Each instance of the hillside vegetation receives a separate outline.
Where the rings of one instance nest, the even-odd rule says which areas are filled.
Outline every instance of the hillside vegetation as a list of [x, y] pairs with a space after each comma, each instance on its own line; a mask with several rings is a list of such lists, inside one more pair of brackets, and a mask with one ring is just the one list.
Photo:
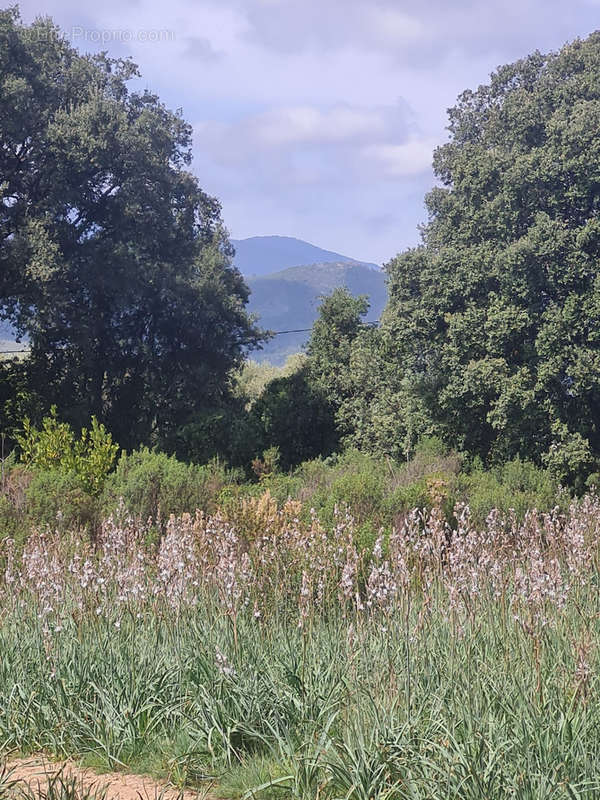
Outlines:
[[309, 332], [318, 316], [322, 297], [339, 287], [345, 288], [353, 297], [365, 295], [369, 302], [369, 310], [365, 318], [369, 321], [378, 321], [385, 306], [387, 298], [384, 273], [368, 264], [348, 262], [331, 262], [296, 266], [261, 277], [250, 277], [246, 280], [251, 291], [247, 310], [257, 315], [259, 322], [263, 328], [274, 331], [297, 330], [302, 332], [276, 336], [252, 356], [257, 361], [267, 361], [280, 366], [289, 355], [303, 351], [309, 337]]
[[[217, 200], [206, 195], [191, 172], [191, 127], [150, 93], [131, 91], [132, 62], [78, 54], [47, 18], [25, 26], [14, 8], [0, 13], [0, 193], [0, 313], [31, 344], [27, 357], [0, 359], [0, 755], [38, 752], [82, 759], [100, 768], [153, 772], [207, 796], [264, 800], [594, 800], [599, 797], [600, 496], [600, 33], [497, 69], [487, 85], [463, 93], [449, 113], [449, 142], [434, 152], [437, 185], [428, 195], [422, 245], [394, 257], [386, 267], [388, 296], [379, 327], [368, 324], [369, 303], [357, 287], [333, 286], [339, 275], [381, 277], [369, 267], [340, 259], [257, 279], [283, 318], [287, 291], [316, 292], [326, 282], [304, 354], [279, 367], [247, 361], [266, 336], [247, 310], [249, 287], [236, 266]], [[45, 800], [93, 800], [71, 787]], [[0, 766], [0, 798], [11, 797], [10, 778]]]

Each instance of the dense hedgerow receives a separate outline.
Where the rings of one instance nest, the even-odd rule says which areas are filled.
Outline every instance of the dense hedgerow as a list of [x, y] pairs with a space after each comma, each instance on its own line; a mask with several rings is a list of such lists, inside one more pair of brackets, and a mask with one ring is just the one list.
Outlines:
[[513, 508], [520, 519], [530, 507], [549, 512], [556, 504], [564, 508], [570, 500], [569, 491], [560, 488], [549, 472], [530, 463], [517, 460], [490, 470], [464, 463], [457, 454], [445, 452], [436, 442], [424, 442], [410, 461], [405, 463], [352, 451], [337, 456], [305, 462], [291, 472], [280, 472], [275, 461], [269, 466], [263, 460], [261, 478], [252, 480], [241, 470], [233, 470], [216, 460], [204, 465], [187, 464], [167, 454], [145, 448], [121, 456], [114, 471], [107, 476], [101, 494], [97, 496], [87, 493], [77, 474], [67, 470], [31, 468], [9, 461], [5, 470], [4, 490], [0, 494], [0, 537], [9, 535], [20, 540], [26, 537], [32, 525], [70, 530], [78, 527], [93, 533], [103, 515], [108, 515], [122, 505], [137, 518], [154, 520], [156, 530], [162, 530], [171, 514], [193, 513], [198, 509], [212, 514], [219, 506], [230, 510], [239, 507], [247, 497], [259, 497], [267, 490], [281, 505], [289, 498], [300, 501], [305, 518], [313, 508], [325, 524], [332, 525], [336, 507], [348, 509], [354, 519], [356, 534], [363, 544], [373, 543], [382, 527], [388, 532], [413, 508], [432, 508], [437, 502], [449, 518], [456, 502], [467, 502], [477, 522], [483, 522], [493, 507], [507, 513]]
[[128, 454], [122, 455], [113, 474], [109, 477], [103, 498], [103, 506], [109, 512], [123, 502], [129, 511], [145, 520], [161, 516], [166, 521], [171, 514], [180, 514], [200, 509], [214, 512], [219, 495], [224, 488], [243, 480], [243, 472], [230, 470], [216, 460], [202, 466], [184, 463], [167, 454], [143, 448]]

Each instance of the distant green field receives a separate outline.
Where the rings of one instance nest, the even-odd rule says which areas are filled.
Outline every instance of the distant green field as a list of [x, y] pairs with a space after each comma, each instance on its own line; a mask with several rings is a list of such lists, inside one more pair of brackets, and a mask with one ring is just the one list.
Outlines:
[[17, 357], [19, 358], [26, 355], [28, 347], [26, 343], [18, 343], [14, 341], [0, 339], [0, 359], [4, 360], [4, 359]]

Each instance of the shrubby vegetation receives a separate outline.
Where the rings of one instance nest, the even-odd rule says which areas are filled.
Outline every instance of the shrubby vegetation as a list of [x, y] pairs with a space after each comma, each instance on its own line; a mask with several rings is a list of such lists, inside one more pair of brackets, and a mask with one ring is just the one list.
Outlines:
[[438, 438], [424, 439], [408, 462], [397, 462], [390, 458], [347, 449], [343, 454], [308, 460], [290, 470], [276, 447], [264, 452], [262, 458], [254, 460], [251, 473], [240, 468], [233, 469], [217, 459], [198, 466], [149, 448], [123, 452], [110, 472], [117, 448], [103, 427], [93, 421], [90, 433], [84, 429], [78, 439], [69, 426], [53, 416], [45, 419], [39, 431], [28, 422], [21, 438], [21, 460], [11, 456], [4, 465], [4, 483], [0, 498], [1, 538], [9, 536], [23, 542], [32, 527], [55, 528], [68, 532], [77, 529], [93, 537], [102, 517], [123, 510], [162, 533], [170, 516], [201, 510], [207, 514], [220, 510], [236, 518], [245, 503], [266, 497], [283, 506], [288, 499], [301, 503], [303, 519], [308, 520], [312, 509], [325, 524], [332, 525], [338, 512], [351, 514], [361, 546], [370, 547], [382, 530], [387, 536], [413, 508], [430, 509], [439, 506], [449, 520], [457, 503], [469, 503], [475, 521], [482, 524], [493, 509], [523, 517], [529, 508], [548, 511], [555, 507], [567, 507], [572, 494], [558, 484], [551, 471], [517, 459], [493, 469], [484, 469], [479, 462], [466, 463], [458, 453], [447, 450]]
[[450, 114], [450, 141], [434, 154], [438, 186], [426, 197], [429, 216], [421, 246], [400, 255], [387, 265], [390, 299], [378, 329], [363, 323], [369, 304], [338, 289], [323, 300], [305, 356], [280, 371], [250, 367], [244, 359], [264, 336], [244, 310], [248, 291], [235, 268], [217, 201], [205, 195], [189, 171], [190, 127], [152, 95], [129, 92], [132, 63], [79, 55], [47, 20], [26, 27], [14, 10], [0, 12], [0, 310], [31, 343], [28, 357], [0, 361], [0, 433], [7, 434], [0, 495], [0, 747], [85, 757], [104, 767], [152, 769], [197, 786], [212, 774], [232, 796], [374, 800], [409, 798], [598, 797], [597, 655], [600, 449], [600, 175], [600, 35], [498, 69], [487, 86], [463, 94]]
[[[600, 371], [597, 192], [600, 151], [597, 120], [600, 97], [600, 34], [545, 56], [538, 53], [496, 71], [488, 85], [464, 93], [449, 114], [450, 141], [435, 151], [434, 168], [440, 184], [425, 198], [429, 214], [422, 245], [399, 255], [387, 265], [389, 300], [378, 329], [364, 323], [368, 302], [339, 289], [324, 298], [304, 357], [280, 371], [252, 366], [243, 360], [264, 337], [243, 309], [249, 292], [231, 262], [232, 252], [216, 200], [206, 196], [189, 170], [192, 129], [151, 94], [130, 92], [127, 81], [138, 73], [131, 63], [78, 54], [46, 19], [25, 27], [13, 9], [0, 15], [1, 69], [7, 93], [0, 118], [2, 194], [0, 229], [0, 311], [31, 344], [28, 357], [0, 362], [0, 426], [13, 441], [25, 415], [39, 423], [54, 402], [62, 419], [79, 429], [94, 415], [127, 450], [154, 446], [189, 462], [206, 463], [215, 457], [247, 472], [276, 446], [282, 470], [349, 449], [402, 461], [412, 458], [422, 438], [436, 436], [449, 449], [494, 470], [518, 458], [549, 469], [554, 479], [581, 492], [600, 471]], [[38, 175], [39, 192], [31, 194], [30, 172]]]
[[108, 482], [102, 500], [102, 505], [106, 513], [113, 512], [122, 504], [130, 513], [143, 520], [157, 520], [161, 517], [166, 524], [171, 514], [193, 513], [197, 508], [212, 513], [216, 511], [219, 498], [225, 488], [239, 483], [243, 478], [243, 474], [227, 469], [216, 460], [202, 467], [179, 461], [173, 456], [143, 448], [130, 454], [123, 454]]
[[92, 496], [98, 496], [102, 492], [107, 475], [111, 470], [119, 447], [112, 442], [112, 435], [92, 416], [90, 429], [83, 428], [77, 441], [69, 425], [58, 420], [56, 407], [52, 407], [50, 416], [44, 419], [41, 430], [35, 429], [28, 418], [24, 420], [22, 433], [16, 435], [21, 461], [28, 467], [36, 471], [65, 473], [72, 476], [81, 486], [84, 491]]

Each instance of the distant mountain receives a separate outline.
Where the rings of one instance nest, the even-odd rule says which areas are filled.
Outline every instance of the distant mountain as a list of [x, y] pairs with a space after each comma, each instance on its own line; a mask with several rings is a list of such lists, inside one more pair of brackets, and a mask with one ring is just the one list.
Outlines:
[[[280, 236], [258, 236], [240, 240], [231, 240], [237, 252], [233, 261], [244, 276], [265, 276], [291, 267], [321, 263], [365, 263], [331, 251], [325, 250], [309, 243], [292, 237]], [[378, 267], [374, 264], [369, 264], [373, 269]]]
[[[387, 295], [384, 275], [375, 264], [362, 262], [291, 237], [275, 236], [260, 236], [242, 240], [232, 240], [236, 250], [235, 264], [244, 275], [251, 292], [248, 310], [258, 315], [261, 327], [275, 331], [310, 329], [317, 316], [321, 296], [329, 293], [338, 286], [344, 286], [354, 295], [368, 295], [371, 306], [367, 319], [372, 322], [378, 319], [386, 303]], [[285, 334], [274, 337], [262, 350], [251, 353], [251, 358], [258, 361], [269, 361], [274, 364], [283, 364], [288, 355], [301, 351], [309, 336], [308, 332]], [[13, 329], [7, 321], [0, 321], [0, 352], [14, 347], [15, 335]]]
[[[350, 260], [318, 263], [293, 267], [267, 275], [246, 278], [251, 293], [248, 310], [259, 315], [259, 324], [264, 328], [275, 331], [285, 331], [311, 328], [317, 316], [321, 296], [329, 293], [337, 287], [344, 286], [354, 295], [368, 295], [371, 306], [366, 320], [374, 321], [379, 318], [387, 300], [387, 293], [384, 274], [374, 266]], [[281, 334], [275, 337], [260, 351], [252, 352], [251, 359], [259, 361], [268, 361], [277, 365], [283, 364], [288, 356], [301, 351], [309, 336], [309, 332]]]

